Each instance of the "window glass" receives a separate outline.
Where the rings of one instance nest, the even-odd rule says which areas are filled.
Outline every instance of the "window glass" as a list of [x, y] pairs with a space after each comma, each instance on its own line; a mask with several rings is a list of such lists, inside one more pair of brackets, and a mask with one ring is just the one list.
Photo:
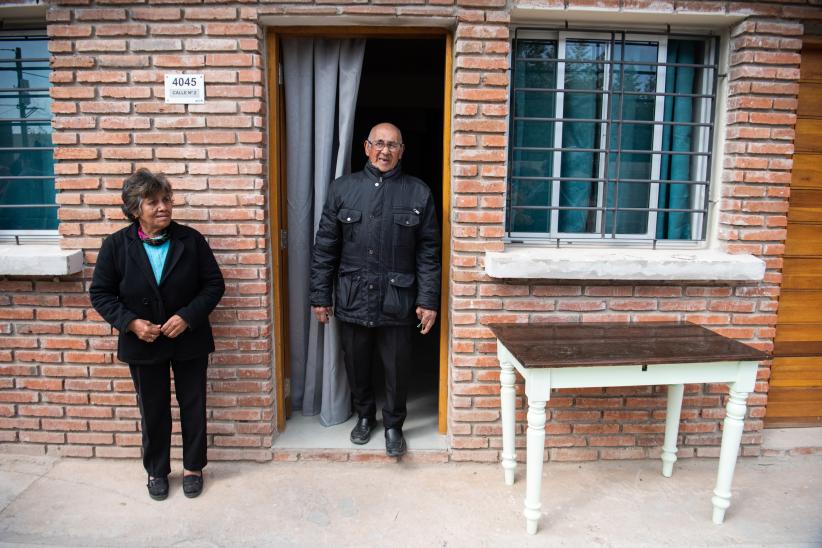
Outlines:
[[600, 154], [595, 150], [601, 148], [602, 111], [604, 96], [601, 92], [605, 81], [606, 73], [605, 65], [608, 43], [600, 41], [567, 40], [565, 54], [565, 67], [562, 146], [561, 177], [559, 205], [568, 208], [580, 207], [593, 209], [564, 209], [559, 212], [559, 232], [583, 233], [596, 231], [596, 212]]
[[[658, 45], [654, 43], [646, 44], [628, 43], [615, 45], [614, 58], [621, 63], [614, 65], [614, 75], [611, 84], [611, 117], [614, 122], [610, 137], [609, 149], [622, 152], [609, 154], [606, 222], [605, 231], [610, 233], [629, 234], [644, 234], [647, 230], [648, 214], [643, 212], [629, 211], [620, 208], [647, 208], [650, 191], [650, 183], [623, 182], [624, 179], [635, 180], [652, 180], [652, 158], [655, 114], [655, 95], [657, 84], [657, 66]], [[634, 121], [646, 123], [630, 123]]]
[[551, 149], [554, 145], [556, 92], [557, 64], [556, 41], [522, 41], [516, 53], [516, 95], [513, 120], [514, 128], [512, 146], [511, 169], [512, 174], [510, 199], [512, 204], [531, 207], [513, 209], [508, 223], [517, 231], [544, 233], [550, 229], [551, 182], [545, 179], [545, 173], [550, 174], [554, 153]]
[[56, 230], [58, 224], [54, 180], [53, 153], [49, 88], [49, 57], [46, 37], [35, 35], [1, 35], [0, 40], [0, 231]]
[[[679, 65], [668, 71], [666, 81], [666, 95], [664, 105], [664, 120], [675, 122], [687, 122], [697, 119], [711, 108], [709, 102], [705, 97], [698, 97], [705, 83], [705, 71], [700, 71], [692, 65], [705, 57], [705, 42], [690, 40], [669, 40], [666, 63]], [[704, 134], [707, 128], [688, 125], [670, 125], [664, 126], [662, 134], [662, 149], [671, 153], [660, 156], [660, 181], [691, 181], [698, 177], [709, 151], [707, 138]], [[692, 232], [691, 213], [680, 211], [660, 211], [657, 217], [656, 236], [661, 239], [690, 239]], [[670, 210], [689, 209], [700, 185], [664, 183], [659, 185], [659, 208], [666, 207]], [[702, 213], [695, 213], [697, 223], [701, 222]], [[692, 156], [687, 153], [692, 151], [702, 154]]]

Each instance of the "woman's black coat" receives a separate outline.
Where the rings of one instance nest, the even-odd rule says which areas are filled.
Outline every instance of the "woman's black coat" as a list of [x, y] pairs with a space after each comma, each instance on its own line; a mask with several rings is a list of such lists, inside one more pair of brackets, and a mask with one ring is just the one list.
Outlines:
[[[170, 234], [170, 245], [159, 286], [156, 281], [142, 243], [137, 234], [137, 222], [124, 228], [106, 238], [99, 252], [90, 290], [91, 302], [97, 312], [119, 332], [118, 359], [133, 365], [161, 363], [174, 359], [181, 360], [204, 356], [214, 351], [214, 342], [208, 317], [223, 295], [225, 287], [222, 275], [210, 247], [202, 235], [194, 229], [172, 222], [168, 229]], [[126, 328], [133, 319], [143, 319], [162, 326], [175, 313], [187, 322], [189, 328], [173, 340], [161, 335], [152, 344], [142, 341]]]

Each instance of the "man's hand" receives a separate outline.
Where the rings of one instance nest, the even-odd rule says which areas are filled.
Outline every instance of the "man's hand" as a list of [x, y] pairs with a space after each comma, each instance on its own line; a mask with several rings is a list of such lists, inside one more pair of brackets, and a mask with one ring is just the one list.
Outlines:
[[434, 324], [437, 316], [437, 311], [433, 310], [426, 309], [418, 306], [416, 309], [416, 313], [417, 317], [420, 321], [420, 325], [417, 326], [421, 328], [421, 334], [425, 335], [430, 331]]
[[312, 307], [312, 311], [319, 322], [324, 324], [328, 322], [333, 313], [332, 307]]
[[128, 324], [127, 329], [132, 332], [141, 340], [148, 343], [154, 342], [161, 333], [161, 326], [142, 319], [135, 319]]
[[163, 335], [169, 338], [175, 338], [185, 331], [188, 327], [187, 322], [178, 315], [175, 314], [165, 322], [165, 323], [160, 329]]

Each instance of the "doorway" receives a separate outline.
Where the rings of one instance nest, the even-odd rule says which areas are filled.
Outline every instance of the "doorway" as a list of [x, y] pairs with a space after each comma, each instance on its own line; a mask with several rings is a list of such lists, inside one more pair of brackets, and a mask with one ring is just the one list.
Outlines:
[[[449, 192], [448, 126], [450, 97], [450, 39], [444, 31], [404, 32], [372, 31], [344, 32], [345, 38], [365, 38], [366, 42], [355, 112], [350, 167], [352, 172], [362, 170], [366, 160], [362, 146], [372, 126], [388, 120], [400, 127], [407, 148], [403, 158], [403, 171], [422, 179], [429, 185], [436, 204], [443, 234], [443, 277], [447, 276], [447, 263], [449, 231], [443, 205], [443, 195]], [[347, 437], [357, 417], [337, 425], [323, 426], [316, 416], [306, 416], [298, 410], [292, 411], [288, 398], [291, 385], [288, 342], [288, 297], [287, 263], [289, 254], [310, 253], [310, 249], [284, 249], [275, 254], [272, 273], [274, 277], [275, 363], [279, 436], [274, 443], [275, 449], [315, 448], [354, 448]], [[446, 449], [444, 437], [447, 371], [446, 327], [447, 315], [441, 313], [434, 330], [426, 336], [417, 335], [415, 340], [412, 381], [409, 387], [408, 416], [404, 429], [410, 449]], [[272, 130], [271, 148], [272, 234], [288, 227], [284, 208], [289, 198], [285, 189], [285, 132], [283, 117], [273, 112], [270, 118]], [[292, 30], [269, 34], [269, 67], [277, 67], [282, 37], [295, 35]], [[271, 110], [282, 113], [284, 91], [282, 70], [269, 71], [280, 80], [275, 93], [272, 78]], [[296, 34], [306, 37], [341, 37], [339, 28], [329, 33], [314, 29], [302, 29]], [[365, 449], [382, 450], [382, 436], [375, 435]], [[374, 384], [381, 393], [382, 378], [379, 372]], [[447, 302], [447, 295], [443, 292], [442, 303]]]

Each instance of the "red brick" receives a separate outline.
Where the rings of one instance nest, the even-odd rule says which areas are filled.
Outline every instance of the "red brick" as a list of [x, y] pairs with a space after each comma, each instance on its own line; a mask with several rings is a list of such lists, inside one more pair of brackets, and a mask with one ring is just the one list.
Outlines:
[[19, 433], [19, 438], [21, 442], [30, 443], [44, 443], [61, 444], [65, 443], [65, 434], [56, 432], [43, 432], [21, 431]]
[[189, 51], [235, 51], [237, 48], [237, 42], [233, 39], [199, 38], [190, 38], [184, 40], [184, 47]]
[[260, 29], [258, 25], [253, 23], [210, 23], [205, 25], [205, 33], [210, 36], [229, 35], [257, 35]]
[[651, 299], [614, 299], [608, 302], [608, 307], [612, 310], [637, 310], [641, 311], [654, 310], [657, 308], [657, 303]]
[[84, 431], [88, 430], [88, 424], [86, 420], [72, 419], [52, 419], [42, 419], [42, 428], [45, 430], [68, 431]]
[[98, 447], [100, 446], [94, 448], [95, 455], [104, 458], [128, 458], [130, 459], [139, 458], [141, 454], [141, 449], [138, 447]]
[[185, 23], [179, 24], [161, 24], [157, 23], [151, 25], [151, 31], [152, 35], [168, 35], [172, 36], [193, 35], [197, 35], [202, 33], [202, 26], [198, 24]]
[[147, 26], [144, 24], [133, 23], [129, 24], [105, 24], [95, 25], [95, 33], [97, 37], [106, 36], [145, 36], [147, 33]]
[[9, 364], [7, 365], [0, 365], [0, 376], [11, 376], [15, 377], [24, 376], [33, 376], [38, 374], [37, 365], [30, 365]]
[[83, 320], [84, 310], [61, 308], [63, 309], [36, 309], [36, 319], [45, 321], [52, 320]]
[[206, 7], [202, 8], [185, 8], [185, 20], [232, 20], [237, 18], [237, 12], [236, 8], [228, 7]]
[[106, 418], [111, 418], [113, 414], [112, 408], [107, 407], [89, 406], [69, 406], [65, 408], [66, 416], [77, 418], [95, 418], [99, 419]]
[[71, 25], [48, 25], [48, 33], [49, 37], [58, 38], [77, 38], [90, 37], [92, 33], [92, 25], [73, 24]]
[[23, 362], [32, 362], [55, 363], [59, 363], [63, 360], [60, 352], [36, 351], [25, 351], [19, 350], [15, 352], [15, 360]]
[[604, 460], [642, 459], [647, 457], [646, 451], [641, 448], [625, 447], [627, 448], [611, 449], [612, 448], [601, 449], [599, 453], [600, 458]]
[[18, 413], [23, 416], [55, 417], [61, 417], [65, 414], [62, 406], [50, 405], [18, 405]]
[[505, 26], [491, 25], [482, 25], [460, 24], [457, 29], [457, 43], [462, 39], [472, 38], [479, 39], [507, 39], [509, 36], [508, 28]]
[[34, 390], [53, 391], [59, 391], [63, 389], [63, 381], [60, 379], [34, 378], [24, 378], [18, 380], [16, 384], [18, 388]]
[[67, 433], [67, 443], [78, 444], [103, 445], [110, 445], [114, 443], [114, 436], [110, 433]]
[[93, 39], [91, 40], [79, 40], [75, 42], [75, 47], [77, 52], [86, 52], [90, 53], [97, 52], [104, 53], [119, 52], [123, 52], [127, 51], [126, 40], [107, 40]]
[[553, 448], [549, 450], [549, 457], [551, 461], [564, 462], [574, 462], [591, 461], [596, 460], [598, 455], [597, 450], [593, 449], [573, 448]]

